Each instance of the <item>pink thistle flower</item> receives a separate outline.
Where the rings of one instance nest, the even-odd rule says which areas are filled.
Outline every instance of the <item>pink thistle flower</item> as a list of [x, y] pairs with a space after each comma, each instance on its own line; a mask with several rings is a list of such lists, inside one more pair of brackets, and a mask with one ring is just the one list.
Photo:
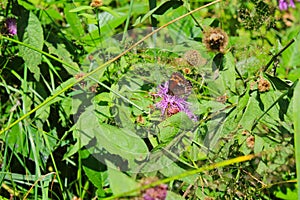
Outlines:
[[16, 19], [14, 18], [7, 18], [5, 22], [6, 27], [9, 34], [12, 35], [16, 35], [17, 33], [17, 26]]
[[[279, 0], [279, 9], [282, 10], [287, 10], [289, 6], [290, 7], [295, 8], [295, 4], [294, 0], [289, 0], [289, 3], [288, 0]], [[300, 2], [300, 0], [296, 0], [299, 2]]]
[[197, 117], [190, 111], [189, 106], [190, 108], [190, 103], [187, 102], [185, 98], [172, 95], [171, 96], [168, 92], [169, 90], [169, 83], [168, 81], [161, 85], [159, 86], [159, 90], [156, 96], [158, 96], [162, 98], [161, 101], [156, 104], [156, 107], [160, 109], [162, 114], [162, 115], [167, 114], [167, 116], [171, 116], [179, 112], [185, 112], [188, 116], [188, 117], [194, 121], [197, 121]]

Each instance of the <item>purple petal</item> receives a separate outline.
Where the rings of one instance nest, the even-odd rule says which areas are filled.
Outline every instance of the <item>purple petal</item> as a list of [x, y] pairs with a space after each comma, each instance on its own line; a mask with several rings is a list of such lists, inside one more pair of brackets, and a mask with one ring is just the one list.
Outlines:
[[170, 116], [177, 113], [181, 111], [186, 113], [191, 120], [197, 121], [197, 117], [189, 110], [190, 104], [183, 98], [179, 97], [168, 94], [168, 82], [163, 83], [165, 84], [159, 86], [159, 90], [157, 94], [157, 96], [161, 97], [162, 98], [160, 102], [156, 103], [156, 107], [160, 109], [161, 110], [161, 114], [164, 115], [166, 112], [167, 110], [167, 115]]
[[6, 22], [6, 26], [9, 34], [14, 35], [18, 34], [17, 33], [17, 26], [16, 19], [12, 18], [7, 18], [5, 24]]
[[289, 6], [293, 8], [295, 8], [295, 4], [293, 0], [290, 0]]

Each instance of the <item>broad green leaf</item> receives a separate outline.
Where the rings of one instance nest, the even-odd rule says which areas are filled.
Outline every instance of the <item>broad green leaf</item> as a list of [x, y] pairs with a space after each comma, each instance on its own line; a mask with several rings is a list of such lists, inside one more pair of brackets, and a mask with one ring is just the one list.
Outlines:
[[97, 140], [98, 144], [96, 144], [100, 147], [104, 148], [109, 152], [112, 154], [115, 154], [120, 156], [131, 161], [136, 159], [141, 160], [145, 159], [145, 158], [148, 154], [148, 149], [146, 145], [142, 139], [139, 136], [132, 132], [128, 130], [109, 125], [105, 124], [98, 124], [97, 130], [94, 130], [95, 136]]
[[[23, 34], [20, 39], [23, 42], [40, 50], [42, 50], [44, 41], [43, 32], [39, 19], [31, 12], [29, 12], [29, 15], [23, 15], [19, 22], [21, 27], [23, 27], [18, 30], [21, 31], [19, 30], [25, 31], [17, 34]], [[38, 81], [39, 81], [40, 75], [40, 69], [38, 65], [41, 64], [42, 58], [40, 53], [36, 52], [36, 51], [22, 45], [19, 45], [20, 55], [23, 59], [25, 63], [25, 64], [34, 75], [34, 78]]]
[[173, 139], [175, 136], [183, 131], [187, 131], [192, 129], [194, 124], [193, 123], [191, 119], [183, 112], [180, 112], [175, 114], [161, 122], [158, 126], [160, 131], [159, 136], [160, 141], [164, 143], [169, 141]]
[[68, 11], [72, 13], [73, 12], [80, 12], [80, 11], [93, 9], [93, 7], [89, 6], [80, 6], [73, 9], [71, 9]]
[[[82, 16], [88, 19], [93, 19], [91, 20], [95, 19], [95, 15], [90, 14], [86, 13], [81, 13], [79, 14], [78, 15], [78, 16]], [[96, 21], [95, 22], [96, 24]]]
[[295, 200], [299, 199], [299, 195], [297, 194], [297, 190], [295, 189], [292, 190], [290, 187], [284, 187], [284, 189], [282, 192], [283, 187], [279, 185], [278, 190], [274, 191], [276, 197], [283, 200]]
[[300, 29], [298, 26], [298, 31], [295, 31], [295, 35], [297, 33], [299, 34], [296, 36], [294, 44], [293, 44], [282, 53], [282, 65], [285, 67], [293, 67], [299, 65], [300, 61], [300, 57], [298, 56], [300, 51], [300, 35], [299, 33]]
[[277, 77], [271, 76], [268, 74], [266, 74], [267, 77], [274, 87], [278, 90], [288, 90], [290, 87], [287, 83], [283, 81], [279, 78]]
[[89, 145], [90, 150], [96, 155], [100, 153], [104, 150], [109, 153], [103, 155], [102, 158], [98, 158], [104, 162], [103, 159], [107, 157], [108, 158], [114, 159], [114, 163], [118, 161], [115, 159], [123, 160], [122, 162], [126, 161], [129, 166], [127, 167], [135, 168], [137, 165], [134, 160], [144, 160], [148, 153], [148, 149], [144, 141], [137, 135], [133, 132], [127, 129], [114, 126], [106, 124], [99, 123], [98, 117], [96, 115], [97, 112], [93, 106], [88, 106], [85, 110], [79, 117], [76, 126], [76, 131], [74, 131], [74, 137], [78, 139], [78, 143], [80, 144], [80, 147], [87, 145], [94, 140], [97, 142], [93, 145]]
[[236, 80], [235, 71], [235, 64], [233, 55], [229, 52], [230, 53], [225, 54], [224, 59], [224, 64], [223, 62], [224, 67], [224, 71], [220, 72], [220, 77], [221, 75], [227, 88], [228, 89], [231, 91], [235, 91], [235, 78]]
[[[166, 156], [165, 155], [162, 159], [161, 163], [169, 163], [166, 167], [160, 168], [159, 172], [163, 174], [164, 176], [169, 177], [175, 176], [182, 173], [186, 172], [186, 169], [185, 169], [181, 167], [176, 163]], [[189, 184], [193, 184], [194, 182], [197, 178], [198, 177], [197, 174], [193, 174], [195, 175], [188, 176], [180, 179], [180, 180], [188, 183]]]
[[[77, 13], [68, 12], [73, 8], [73, 5], [69, 3], [66, 3], [64, 8], [64, 12], [66, 17], [67, 22], [70, 26], [70, 29], [68, 29], [70, 36], [79, 39], [84, 35], [84, 31], [82, 26], [81, 21], [77, 14]], [[72, 37], [71, 39], [73, 39]]]
[[100, 189], [100, 188], [102, 189], [103, 188], [102, 172], [103, 170], [104, 172], [105, 168], [104, 164], [100, 163], [99, 162], [95, 157], [91, 156], [90, 157], [90, 152], [86, 149], [84, 149], [79, 152], [81, 156], [82, 160], [83, 169], [89, 180], [90, 181], [92, 182], [94, 186]]
[[112, 9], [108, 7], [102, 6], [98, 9], [100, 9], [104, 11], [109, 13], [115, 17], [118, 17], [116, 18], [120, 17], [120, 14], [117, 12], [116, 12]]
[[[114, 166], [111, 162], [107, 161], [106, 162], [108, 169], [108, 175], [110, 186], [114, 195], [120, 194], [135, 189], [139, 187], [139, 184], [134, 181], [134, 180], [123, 173], [121, 171], [117, 170], [116, 166]], [[129, 195], [137, 195], [138, 193], [134, 192], [136, 193], [132, 193]]]
[[258, 102], [257, 97], [258, 93], [253, 91], [248, 101], [246, 106], [242, 117], [239, 122], [239, 123], [243, 128], [247, 130], [251, 130], [252, 127], [255, 122], [262, 114], [263, 113], [259, 106], [259, 103], [261, 102]]
[[107, 38], [115, 33], [114, 28], [118, 27], [120, 25], [126, 20], [127, 16], [125, 15], [121, 15], [120, 17], [116, 18], [112, 15], [106, 12], [102, 13], [101, 13], [99, 17], [101, 27], [100, 28], [101, 35], [99, 35], [99, 32], [97, 27], [95, 26], [89, 34], [81, 38], [81, 40], [92, 46], [93, 46], [99, 42], [104, 38]]

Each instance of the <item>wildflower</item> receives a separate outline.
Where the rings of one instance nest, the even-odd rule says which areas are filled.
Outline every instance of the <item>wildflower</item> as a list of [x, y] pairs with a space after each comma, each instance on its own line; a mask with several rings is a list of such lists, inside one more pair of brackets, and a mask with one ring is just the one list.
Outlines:
[[258, 81], [258, 88], [259, 92], [265, 92], [270, 90], [270, 82], [267, 80], [263, 78], [260, 78]]
[[191, 112], [189, 108], [190, 104], [188, 103], [184, 97], [181, 97], [174, 95], [169, 94], [169, 83], [168, 81], [161, 85], [159, 86], [159, 90], [157, 94], [157, 96], [161, 97], [163, 99], [155, 105], [159, 108], [161, 109], [162, 116], [166, 114], [168, 117], [173, 115], [181, 111], [186, 113], [191, 120], [197, 121], [197, 117]]
[[[279, 9], [282, 10], [287, 10], [289, 6], [290, 7], [295, 8], [295, 4], [294, 0], [289, 0], [289, 4], [288, 1], [288, 0], [279, 0]], [[296, 0], [299, 2], [300, 0]]]
[[191, 69], [189, 68], [184, 68], [183, 71], [185, 74], [190, 74], [191, 73]]
[[[146, 200], [165, 200], [167, 195], [167, 185], [163, 184], [161, 184], [154, 187], [150, 188], [149, 188], [144, 191], [143, 192], [143, 199]], [[148, 185], [156, 181], [158, 181], [158, 178], [154, 177], [150, 177], [143, 180], [142, 185]]]
[[89, 5], [92, 7], [101, 7], [103, 4], [102, 0], [92, 0], [91, 4]]
[[12, 35], [16, 35], [17, 33], [17, 26], [16, 19], [14, 18], [7, 18], [5, 22], [5, 25], [9, 34]]
[[228, 37], [227, 35], [222, 29], [218, 28], [212, 28], [207, 31], [204, 32], [203, 42], [208, 50], [211, 51], [217, 51], [221, 53], [225, 53], [225, 49], [228, 43]]

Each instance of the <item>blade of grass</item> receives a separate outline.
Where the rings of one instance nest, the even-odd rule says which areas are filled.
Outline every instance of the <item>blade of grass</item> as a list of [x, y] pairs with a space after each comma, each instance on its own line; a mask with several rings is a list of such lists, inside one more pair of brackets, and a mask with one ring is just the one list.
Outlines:
[[[222, 1], [223, 0], [217, 0], [212, 2], [198, 8], [197, 8], [192, 11], [185, 14], [173, 20], [150, 33], [137, 42], [114, 58], [101, 65], [92, 71], [79, 78], [74, 82], [70, 84], [52, 96], [47, 98], [47, 99], [37, 106], [6, 127], [1, 130], [0, 131], [0, 135], [32, 114], [41, 108], [46, 105], [61, 94], [65, 92], [76, 84], [78, 84], [86, 78], [97, 72], [105, 67], [110, 64], [114, 62], [147, 39], [164, 28], [177, 21], [186, 17], [187, 16], [200, 10]], [[45, 52], [39, 50], [39, 49], [32, 47], [29, 45], [5, 36], [1, 36], [0, 40], [5, 39], [20, 44], [37, 51], [45, 55], [74, 69], [71, 65]]]
[[132, 0], [130, 0], [130, 5], [128, 14], [125, 25], [123, 33], [122, 42], [123, 44], [125, 40], [126, 33], [128, 30], [130, 19], [132, 11], [134, 1]]
[[294, 90], [293, 103], [293, 109], [294, 127], [294, 140], [295, 148], [296, 166], [297, 182], [298, 182], [297, 186], [298, 192], [298, 199], [300, 199], [300, 109], [299, 105], [300, 93], [300, 85], [298, 80], [298, 82]]

